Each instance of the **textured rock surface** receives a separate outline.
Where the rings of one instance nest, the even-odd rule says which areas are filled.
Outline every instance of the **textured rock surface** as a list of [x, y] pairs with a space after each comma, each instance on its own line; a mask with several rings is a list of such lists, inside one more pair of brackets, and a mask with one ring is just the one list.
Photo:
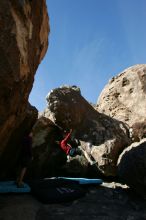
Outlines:
[[123, 152], [120, 156], [118, 162], [118, 173], [122, 181], [134, 189], [135, 189], [135, 191], [146, 198], [146, 138], [142, 140], [140, 141], [142, 142], [136, 142], [134, 143], [123, 151]]
[[105, 182], [102, 186], [98, 187], [90, 187], [86, 196], [78, 200], [73, 201], [72, 203], [54, 204], [43, 205], [30, 195], [3, 195], [5, 196], [0, 195], [0, 219], [7, 220], [41, 220], [56, 220], [54, 219], [61, 220], [90, 220], [88, 219], [97, 220], [142, 220], [146, 219], [146, 202], [137, 197], [129, 192], [125, 185], [122, 185], [114, 182], [110, 183]]
[[[44, 113], [45, 116], [50, 118], [59, 126], [64, 129], [68, 129], [73, 128], [74, 132], [74, 136], [82, 141], [84, 141], [86, 146], [87, 142], [91, 141], [94, 146], [94, 151], [93, 155], [94, 159], [98, 162], [98, 169], [106, 175], [116, 175], [116, 165], [118, 157], [122, 150], [129, 145], [130, 141], [128, 134], [127, 129], [123, 123], [109, 117], [103, 114], [98, 113], [81, 95], [79, 88], [75, 87], [64, 87], [53, 90], [47, 97], [48, 105], [48, 109]], [[98, 156], [99, 148], [101, 153]], [[85, 150], [87, 148], [83, 146]]]
[[4, 150], [7, 143], [12, 133], [19, 125], [23, 121], [25, 117], [28, 101], [28, 97], [32, 87], [34, 79], [34, 75], [38, 66], [46, 52], [48, 44], [48, 35], [49, 29], [48, 22], [48, 18], [45, 0], [40, 1], [40, 0], [25, 1], [23, 0], [15, 1], [17, 0], [1, 0], [0, 3], [0, 71], [0, 137], [0, 156]]
[[51, 176], [57, 176], [57, 173], [60, 167], [65, 164], [66, 160], [66, 158], [64, 154], [54, 140], [58, 140], [60, 136], [60, 130], [54, 124], [54, 123], [47, 118], [43, 117], [40, 117], [37, 121], [33, 128], [33, 160], [30, 165], [29, 170], [28, 176], [32, 178], [39, 178]]
[[97, 108], [99, 111], [126, 123], [131, 127], [133, 124], [143, 122], [146, 120], [146, 113], [145, 115], [146, 107], [146, 64], [139, 64], [141, 65], [136, 65], [129, 68], [125, 70], [117, 76], [112, 78], [108, 84], [105, 87], [100, 96], [98, 100], [98, 104]]
[[0, 178], [2, 179], [16, 177], [17, 171], [18, 173], [18, 168], [20, 164], [18, 163], [20, 156], [20, 155], [22, 148], [22, 141], [25, 133], [31, 131], [32, 128], [36, 121], [38, 116], [38, 112], [36, 108], [31, 106], [29, 103], [26, 110], [25, 118], [24, 119], [18, 127], [14, 129], [7, 144], [7, 146], [3, 152], [0, 158]]
[[132, 138], [133, 142], [137, 142], [144, 138], [146, 138], [146, 119], [142, 122], [137, 122], [134, 124], [133, 125], [131, 129], [130, 127], [130, 135]]
[[62, 132], [52, 121], [47, 118], [43, 116], [41, 116], [37, 121], [33, 128], [33, 160], [29, 168], [27, 177], [39, 178], [53, 176], [66, 176], [64, 175], [73, 176], [82, 176], [84, 177], [88, 175], [90, 171], [90, 166], [89, 168], [88, 163], [83, 156], [78, 156], [74, 158], [72, 158], [68, 163], [67, 158], [65, 152], [61, 150], [60, 146], [59, 145], [59, 140], [63, 139]]

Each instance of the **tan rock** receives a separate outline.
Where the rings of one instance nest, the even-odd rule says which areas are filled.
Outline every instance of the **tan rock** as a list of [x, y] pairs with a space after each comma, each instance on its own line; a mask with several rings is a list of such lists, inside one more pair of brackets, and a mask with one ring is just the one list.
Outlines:
[[[124, 123], [118, 121], [96, 111], [82, 96], [80, 92], [80, 89], [74, 86], [70, 87], [65, 86], [55, 89], [47, 96], [48, 106], [44, 113], [45, 117], [53, 118], [54, 123], [63, 129], [68, 130], [72, 127], [74, 137], [80, 140], [83, 148], [86, 150], [86, 146], [91, 140], [93, 147], [92, 155], [97, 162], [99, 170], [107, 176], [112, 175], [116, 175], [116, 171], [117, 167], [116, 166], [118, 157], [122, 150], [129, 145], [130, 141], [128, 134], [128, 130]], [[102, 149], [100, 152], [100, 156], [97, 156], [101, 147]]]
[[20, 1], [16, 1], [2, 0], [0, 3], [0, 71], [0, 139], [1, 144], [0, 149], [0, 155], [3, 153], [11, 135], [15, 129], [19, 126], [24, 119], [26, 115], [26, 111], [28, 103], [29, 94], [32, 88], [35, 73], [39, 64], [44, 56], [48, 46], [48, 35], [49, 31], [48, 18], [46, 4], [45, 0]]
[[145, 112], [146, 108], [146, 64], [140, 64], [131, 67], [125, 70], [121, 73], [115, 77], [113, 77], [103, 90], [98, 100], [97, 107], [98, 111], [99, 111], [108, 115], [118, 120], [122, 121], [126, 123], [131, 127], [136, 123], [142, 123], [146, 120], [146, 116]]

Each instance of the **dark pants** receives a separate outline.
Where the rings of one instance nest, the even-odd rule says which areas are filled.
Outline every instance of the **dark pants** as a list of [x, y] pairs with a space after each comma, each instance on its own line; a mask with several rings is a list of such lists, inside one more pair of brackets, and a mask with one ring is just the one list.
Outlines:
[[78, 148], [71, 148], [69, 152], [69, 156], [74, 157], [77, 155], [81, 155], [81, 150]]

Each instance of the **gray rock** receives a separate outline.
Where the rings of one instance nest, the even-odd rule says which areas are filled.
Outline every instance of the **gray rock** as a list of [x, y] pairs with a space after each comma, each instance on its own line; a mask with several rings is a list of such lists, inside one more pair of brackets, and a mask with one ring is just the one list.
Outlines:
[[141, 196], [146, 198], [146, 139], [144, 139], [140, 141], [142, 142], [136, 142], [134, 143], [123, 151], [119, 158], [118, 163], [118, 174], [122, 181], [135, 190]]

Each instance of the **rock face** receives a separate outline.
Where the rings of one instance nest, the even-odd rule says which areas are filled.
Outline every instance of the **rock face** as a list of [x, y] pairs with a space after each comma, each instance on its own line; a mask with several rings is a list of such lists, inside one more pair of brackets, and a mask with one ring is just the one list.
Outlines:
[[64, 165], [66, 161], [66, 158], [64, 154], [61, 150], [59, 146], [55, 141], [62, 137], [61, 136], [60, 130], [52, 121], [47, 118], [43, 117], [40, 117], [37, 121], [33, 128], [33, 160], [30, 165], [29, 170], [28, 176], [32, 178], [39, 178], [51, 176], [56, 176], [59, 169], [61, 165]]
[[74, 132], [73, 135], [81, 141], [82, 146], [86, 151], [86, 146], [88, 142], [92, 142], [92, 146], [91, 153], [94, 158], [98, 163], [98, 167], [100, 171], [106, 175], [116, 175], [116, 165], [118, 157], [122, 150], [129, 145], [130, 141], [128, 135], [128, 131], [126, 127], [123, 123], [109, 117], [96, 111], [81, 95], [79, 88], [75, 87], [76, 86], [71, 87], [67, 87], [63, 86], [65, 87], [58, 88], [54, 90], [47, 96], [48, 106], [44, 113], [44, 116], [51, 118], [54, 122], [56, 124], [63, 129], [67, 130], [73, 128]]
[[141, 196], [146, 198], [146, 138], [142, 140], [140, 141], [142, 142], [136, 142], [134, 143], [123, 151], [123, 152], [120, 156], [118, 162], [118, 173], [122, 181], [128, 185], [132, 188], [135, 189], [136, 192], [141, 195]]
[[136, 140], [136, 142], [142, 140], [140, 139], [146, 138], [146, 119], [142, 122], [137, 122], [134, 124], [133, 125], [131, 129], [130, 128], [130, 133], [132, 134], [130, 134], [134, 143]]
[[69, 164], [65, 162], [67, 162], [67, 158], [65, 152], [61, 150], [59, 143], [60, 142], [58, 141], [63, 139], [62, 135], [62, 131], [50, 120], [47, 118], [43, 116], [41, 116], [37, 121], [33, 127], [33, 160], [28, 170], [28, 174], [27, 177], [35, 178], [39, 178], [66, 175], [84, 176], [87, 175], [88, 171], [88, 164], [84, 157], [83, 156], [79, 156], [77, 157], [80, 162], [74, 159], [73, 157]]
[[28, 103], [28, 97], [32, 87], [34, 79], [34, 75], [41, 60], [45, 54], [47, 49], [48, 43], [48, 32], [49, 34], [48, 18], [45, 0], [37, 0], [27, 1], [21, 0], [17, 1], [13, 0], [1, 0], [0, 3], [0, 71], [0, 137], [0, 157], [2, 153], [3, 153], [13, 131], [18, 128], [21, 123], [26, 117], [26, 111]]
[[25, 117], [23, 121], [19, 124], [19, 128], [18, 126], [15, 130], [14, 129], [7, 144], [7, 146], [3, 152], [0, 158], [0, 179], [12, 178], [16, 177], [17, 173], [19, 172], [20, 160], [20, 156], [22, 148], [22, 141], [25, 133], [31, 131], [32, 128], [36, 121], [38, 116], [38, 112], [36, 108], [31, 106], [32, 105], [28, 104], [26, 111]]
[[140, 65], [136, 65], [129, 68], [125, 70], [117, 76], [112, 78], [112, 80], [105, 87], [100, 96], [98, 100], [97, 107], [98, 111], [99, 111], [108, 115], [118, 120], [122, 121], [126, 123], [131, 127], [136, 123], [141, 123], [146, 126], [146, 116], [145, 112], [146, 108], [146, 64], [142, 64]]

